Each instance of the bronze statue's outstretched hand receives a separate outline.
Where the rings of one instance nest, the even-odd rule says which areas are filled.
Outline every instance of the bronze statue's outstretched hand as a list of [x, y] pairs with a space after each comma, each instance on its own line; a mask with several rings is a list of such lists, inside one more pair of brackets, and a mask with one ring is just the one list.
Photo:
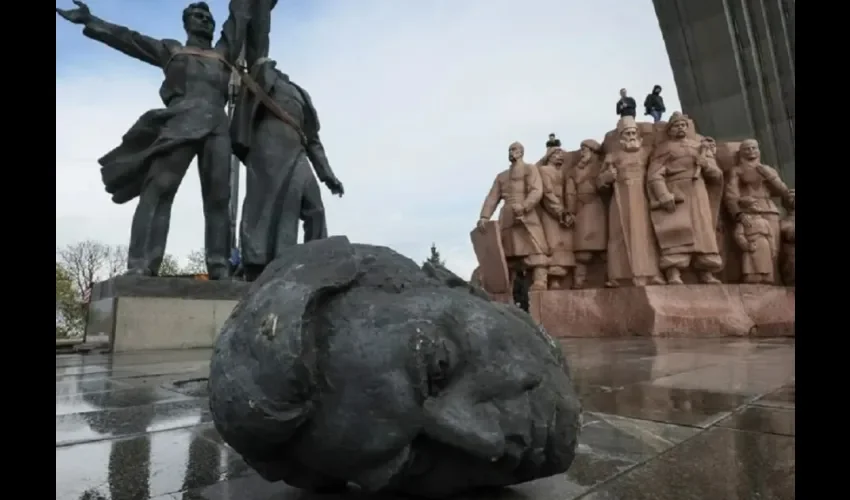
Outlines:
[[331, 177], [323, 181], [327, 187], [328, 187], [332, 194], [342, 197], [344, 193], [343, 185], [340, 180], [335, 177], [336, 176], [331, 176]]
[[89, 7], [84, 2], [77, 0], [73, 0], [73, 3], [78, 7], [74, 9], [64, 9], [56, 8], [56, 13], [68, 21], [75, 24], [86, 24], [91, 18], [91, 13]]

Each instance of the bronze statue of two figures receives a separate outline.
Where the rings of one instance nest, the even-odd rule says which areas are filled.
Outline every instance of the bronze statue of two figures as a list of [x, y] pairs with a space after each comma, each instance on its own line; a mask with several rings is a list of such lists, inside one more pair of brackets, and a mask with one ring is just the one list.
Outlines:
[[[182, 13], [187, 42], [153, 38], [94, 16], [86, 4], [75, 0], [76, 9], [55, 9], [62, 18], [84, 27], [83, 34], [127, 55], [161, 68], [165, 76], [159, 92], [165, 108], [152, 110], [142, 115], [123, 137], [121, 144], [99, 160], [104, 185], [116, 204], [139, 198], [132, 224], [128, 260], [128, 274], [156, 276], [164, 256], [174, 196], [193, 159], [197, 156], [203, 199], [206, 261], [210, 279], [226, 279], [232, 274], [230, 259], [233, 237], [230, 216], [230, 158], [233, 153], [247, 166], [246, 189], [240, 226], [241, 262], [247, 279], [252, 280], [285, 248], [297, 244], [298, 220], [303, 221], [305, 242], [328, 237], [320, 190], [309, 164], [333, 194], [343, 195], [343, 185], [333, 174], [319, 137], [319, 120], [308, 93], [289, 79], [268, 57], [271, 11], [278, 0], [231, 0], [219, 40], [213, 45], [215, 21], [206, 2], [191, 3]], [[231, 72], [239, 71], [242, 81], [232, 120], [225, 114]], [[247, 72], [234, 68], [244, 47]]]

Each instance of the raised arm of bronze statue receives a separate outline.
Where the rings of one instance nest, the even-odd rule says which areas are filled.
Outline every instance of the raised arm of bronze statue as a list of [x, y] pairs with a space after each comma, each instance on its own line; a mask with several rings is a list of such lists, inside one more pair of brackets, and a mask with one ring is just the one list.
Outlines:
[[255, 7], [255, 3], [261, 3], [269, 0], [231, 0], [229, 3], [229, 14], [222, 27], [219, 39], [215, 46], [215, 50], [221, 54], [228, 62], [235, 65], [245, 43], [249, 32], [249, 27], [252, 20], [252, 11]]
[[161, 67], [167, 62], [171, 54], [167, 42], [147, 36], [120, 25], [110, 23], [91, 14], [89, 7], [84, 2], [77, 0], [72, 1], [78, 7], [71, 9], [64, 9], [56, 8], [57, 14], [71, 23], [84, 25], [83, 34], [129, 56], [150, 64]]
[[250, 20], [247, 27], [246, 38], [245, 55], [246, 63], [249, 68], [255, 64], [259, 59], [268, 57], [269, 53], [271, 12], [277, 3], [277, 0], [252, 0], [252, 4], [250, 10]]
[[[70, 9], [55, 8], [58, 15], [71, 22], [84, 26], [83, 34], [129, 56], [162, 68], [172, 57], [175, 49], [181, 45], [175, 40], [161, 40], [142, 34], [124, 26], [111, 23], [92, 15], [88, 5], [78, 0], [72, 0], [78, 8]], [[235, 63], [245, 42], [253, 0], [230, 0], [229, 15], [222, 27], [221, 34], [215, 48], [228, 62]], [[189, 36], [186, 45], [203, 49], [209, 47], [212, 36], [206, 37], [206, 33], [212, 34], [215, 22], [206, 2], [197, 2], [189, 6], [184, 12], [183, 21]], [[254, 0], [262, 2], [267, 0]]]
[[58, 15], [73, 23], [83, 25], [85, 35], [125, 54], [163, 69], [164, 79], [159, 94], [166, 108], [151, 110], [142, 115], [123, 137], [121, 144], [98, 160], [104, 186], [117, 204], [139, 199], [133, 219], [129, 248], [128, 273], [142, 275], [157, 275], [164, 255], [172, 204], [177, 190], [193, 159], [198, 157], [205, 221], [205, 244], [208, 273], [211, 279], [222, 279], [230, 276], [231, 235], [230, 202], [230, 161], [231, 147], [227, 116], [224, 109], [229, 96], [228, 85], [231, 68], [244, 44], [253, 0], [230, 0], [228, 18], [223, 25], [219, 41], [212, 46], [216, 24], [207, 2], [195, 2], [182, 9], [182, 21], [186, 36], [185, 44], [169, 39], [159, 40], [95, 17], [84, 3], [74, 0], [75, 9], [56, 9]]

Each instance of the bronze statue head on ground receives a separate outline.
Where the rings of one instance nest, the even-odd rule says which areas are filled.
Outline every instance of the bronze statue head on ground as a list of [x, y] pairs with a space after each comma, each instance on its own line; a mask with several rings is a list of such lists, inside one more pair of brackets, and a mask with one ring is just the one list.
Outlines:
[[368, 491], [393, 491], [437, 498], [478, 487], [505, 486], [560, 473], [568, 469], [575, 455], [580, 408], [559, 346], [516, 307], [492, 302], [471, 290], [459, 277], [425, 272], [412, 261], [387, 248], [349, 243], [343, 236], [298, 245], [267, 268], [226, 322], [215, 347], [210, 374], [210, 404], [216, 426], [223, 438], [268, 480], [282, 480], [297, 487], [318, 490], [355, 484]]

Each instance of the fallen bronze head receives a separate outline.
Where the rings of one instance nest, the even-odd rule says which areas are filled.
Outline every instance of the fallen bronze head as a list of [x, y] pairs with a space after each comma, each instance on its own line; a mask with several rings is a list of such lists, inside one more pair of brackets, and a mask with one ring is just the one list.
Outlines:
[[476, 488], [506, 486], [565, 472], [574, 459], [579, 428], [580, 407], [560, 347], [523, 312], [513, 306], [492, 302], [446, 269], [421, 269], [411, 260], [387, 248], [349, 243], [343, 236], [301, 244], [270, 265], [231, 314], [216, 343], [210, 370], [210, 406], [220, 436], [266, 479], [310, 490], [341, 489], [352, 483], [367, 491], [390, 491], [437, 498]]

